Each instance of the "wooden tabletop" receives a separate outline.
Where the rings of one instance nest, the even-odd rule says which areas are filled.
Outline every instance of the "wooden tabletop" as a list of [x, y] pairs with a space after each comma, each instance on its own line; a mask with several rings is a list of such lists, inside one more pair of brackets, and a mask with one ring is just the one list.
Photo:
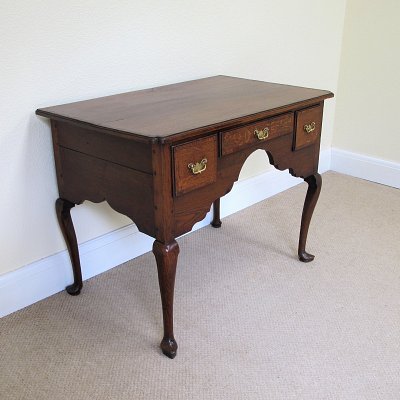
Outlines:
[[73, 121], [120, 132], [152, 138], [163, 138], [201, 128], [218, 129], [228, 125], [230, 121], [234, 122], [248, 116], [265, 117], [271, 112], [284, 111], [290, 110], [290, 106], [309, 105], [310, 101], [317, 102], [333, 96], [329, 91], [277, 84], [225, 76], [215, 76], [186, 82], [120, 94], [45, 108], [37, 109], [36, 114], [57, 120]]

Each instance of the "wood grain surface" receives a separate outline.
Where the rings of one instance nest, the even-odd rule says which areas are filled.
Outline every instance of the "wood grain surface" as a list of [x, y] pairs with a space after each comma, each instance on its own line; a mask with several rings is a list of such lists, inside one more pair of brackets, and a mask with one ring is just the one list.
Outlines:
[[254, 114], [259, 114], [259, 118], [266, 116], [273, 110], [275, 114], [280, 110], [284, 111], [290, 109], [289, 105], [298, 107], [310, 105], [310, 101], [316, 103], [333, 96], [332, 92], [224, 76], [217, 76], [197, 80], [115, 95], [46, 108], [38, 109], [37, 114], [48, 118], [71, 121], [77, 121], [91, 125], [151, 138], [161, 138], [205, 127], [208, 131], [227, 127], [231, 123], [246, 122], [250, 116], [254, 121]]
[[[173, 306], [175, 275], [179, 250], [176, 238], [192, 229], [193, 225], [203, 219], [214, 203], [213, 226], [220, 227], [220, 198], [231, 190], [246, 159], [257, 149], [265, 150], [272, 166], [280, 170], [288, 169], [293, 176], [301, 177], [309, 184], [302, 215], [298, 252], [299, 259], [304, 262], [312, 261], [314, 256], [306, 251], [306, 240], [311, 219], [321, 188], [321, 177], [317, 175], [323, 107], [323, 99], [334, 96], [331, 92], [221, 76], [172, 85], [37, 110], [37, 114], [51, 118], [56, 171], [60, 198], [56, 202], [57, 215], [73, 265], [74, 282], [67, 287], [67, 292], [74, 295], [79, 294], [82, 288], [82, 278], [78, 247], [70, 209], [86, 200], [94, 202], [107, 201], [112, 208], [132, 219], [140, 231], [155, 238], [153, 249], [157, 264], [164, 323], [164, 335], [160, 345], [162, 352], [172, 359], [177, 355], [177, 345], [173, 330]], [[254, 130], [267, 132], [269, 137], [255, 137]], [[316, 124], [311, 133], [305, 132], [304, 124]]]

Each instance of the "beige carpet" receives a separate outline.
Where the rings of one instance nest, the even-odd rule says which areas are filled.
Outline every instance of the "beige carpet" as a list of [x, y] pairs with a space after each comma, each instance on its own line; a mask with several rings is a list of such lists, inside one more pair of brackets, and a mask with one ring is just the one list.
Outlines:
[[179, 240], [181, 250], [177, 275], [175, 305], [175, 330], [179, 347], [177, 356], [173, 361], [160, 354], [158, 344], [162, 335], [161, 312], [155, 262], [151, 252], [86, 282], [81, 296], [71, 297], [64, 292], [0, 320], [0, 400], [115, 399], [308, 399], [400, 399], [400, 190], [337, 174], [324, 174], [324, 184], [311, 227], [308, 249], [317, 256], [312, 264], [302, 264], [295, 258], [301, 210], [306, 188], [303, 184], [225, 219], [221, 229], [205, 228]]

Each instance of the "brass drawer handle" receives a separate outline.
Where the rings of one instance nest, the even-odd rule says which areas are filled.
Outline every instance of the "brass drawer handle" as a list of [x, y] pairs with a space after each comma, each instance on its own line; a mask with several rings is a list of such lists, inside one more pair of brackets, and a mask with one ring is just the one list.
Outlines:
[[269, 134], [269, 129], [270, 128], [266, 127], [262, 130], [259, 130], [255, 129], [254, 134], [259, 140], [264, 140], [268, 138]]
[[310, 133], [314, 131], [316, 127], [316, 123], [314, 121], [309, 124], [305, 124], [303, 128], [305, 132], [309, 134]]
[[192, 173], [194, 175], [200, 174], [206, 170], [207, 164], [207, 159], [205, 158], [199, 162], [193, 163], [189, 163], [188, 166], [189, 169]]

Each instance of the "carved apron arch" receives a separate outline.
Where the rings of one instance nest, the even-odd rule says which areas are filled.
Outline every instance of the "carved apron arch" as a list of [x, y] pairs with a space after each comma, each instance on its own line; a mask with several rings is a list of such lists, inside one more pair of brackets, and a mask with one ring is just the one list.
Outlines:
[[292, 135], [285, 135], [272, 141], [262, 142], [250, 148], [244, 149], [238, 152], [218, 158], [218, 184], [213, 184], [193, 191], [181, 197], [176, 198], [174, 204], [174, 215], [175, 219], [174, 234], [175, 238], [191, 230], [194, 224], [202, 220], [209, 211], [213, 202], [223, 196], [230, 192], [234, 184], [238, 179], [242, 168], [248, 157], [256, 150], [261, 149], [266, 151], [270, 164], [279, 170], [284, 170], [288, 169], [291, 175], [295, 177], [305, 178], [317, 171], [318, 163], [318, 156], [319, 142], [314, 146], [309, 146], [295, 152], [292, 149]]

